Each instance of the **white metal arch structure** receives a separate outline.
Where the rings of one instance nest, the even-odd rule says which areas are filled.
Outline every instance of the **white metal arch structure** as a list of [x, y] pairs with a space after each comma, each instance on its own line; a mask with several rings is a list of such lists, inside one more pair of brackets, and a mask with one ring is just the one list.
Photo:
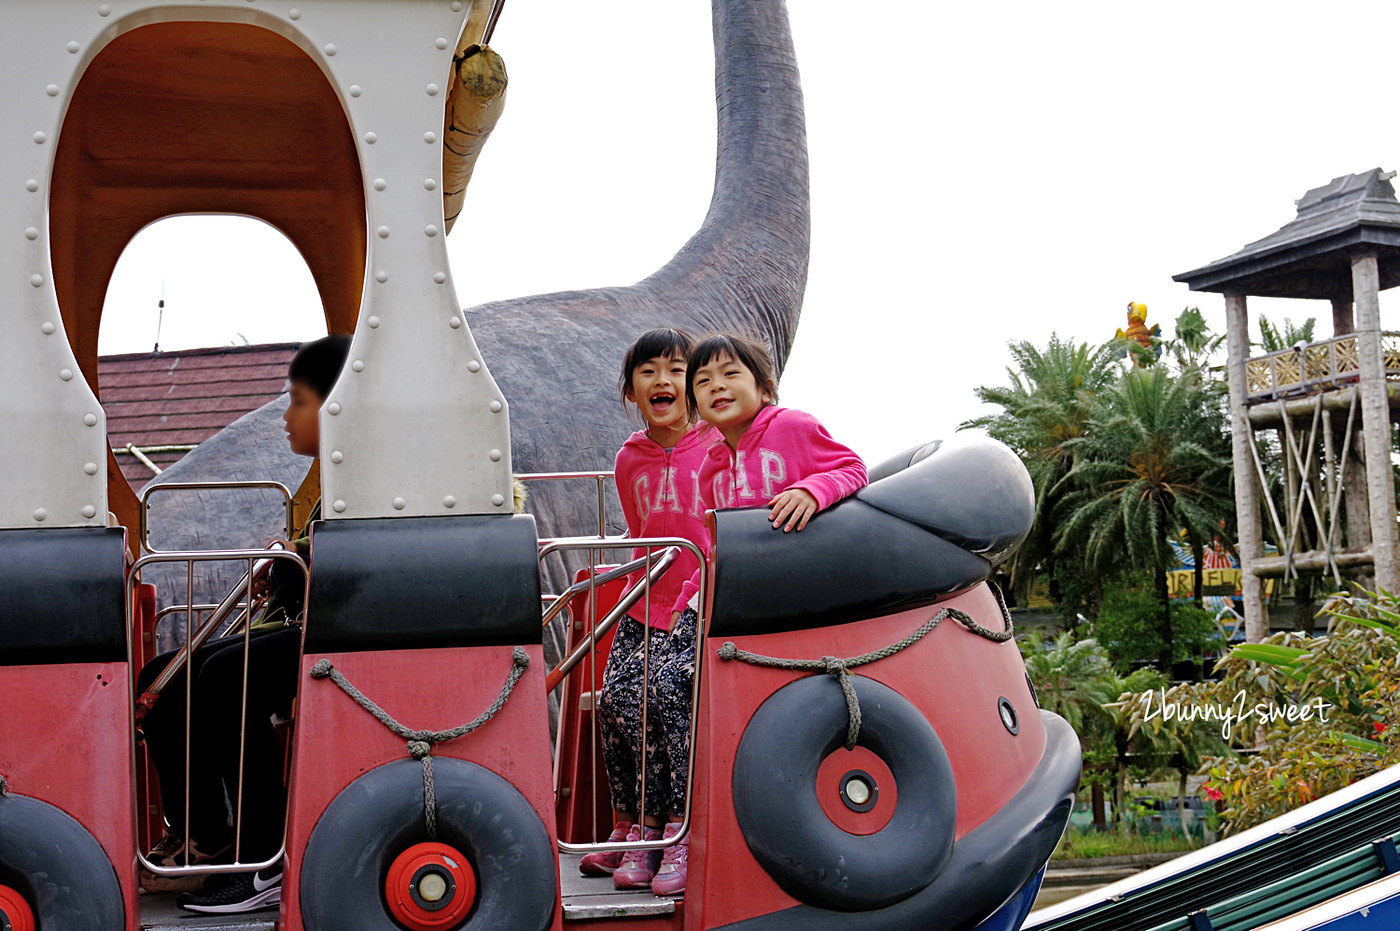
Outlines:
[[[322, 411], [323, 492], [326, 518], [498, 513], [511, 510], [511, 471], [507, 405], [485, 366], [459, 308], [446, 258], [441, 190], [443, 117], [456, 42], [471, 6], [458, 0], [302, 0], [209, 4], [68, 0], [5, 2], [1, 6], [7, 27], [0, 41], [8, 97], [6, 128], [0, 139], [0, 232], [12, 237], [12, 247], [0, 251], [0, 429], [0, 528], [101, 525], [108, 509], [105, 418], [84, 373], [95, 374], [95, 323], [61, 315], [50, 223], [55, 161], [67, 111], [88, 67], [112, 44], [143, 27], [177, 23], [233, 24], [266, 30], [292, 43], [327, 77], [358, 158], [364, 203], [363, 254], [352, 257], [363, 272], [350, 364]], [[58, 268], [81, 262], [83, 242], [63, 242]]]

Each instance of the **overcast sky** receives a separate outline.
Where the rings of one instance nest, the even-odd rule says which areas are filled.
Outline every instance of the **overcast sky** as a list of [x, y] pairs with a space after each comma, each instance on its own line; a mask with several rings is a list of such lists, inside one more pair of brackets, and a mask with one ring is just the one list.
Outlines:
[[[1099, 343], [1124, 324], [1125, 304], [1143, 300], [1167, 332], [1180, 309], [1195, 304], [1223, 331], [1223, 300], [1173, 283], [1170, 276], [1224, 257], [1292, 219], [1295, 198], [1341, 174], [1400, 166], [1400, 142], [1389, 110], [1396, 62], [1391, 6], [1380, 3], [891, 3], [856, 6], [827, 0], [793, 0], [789, 6], [805, 94], [812, 176], [813, 248], [803, 318], [781, 390], [783, 403], [809, 410], [871, 461], [951, 431], [981, 410], [972, 389], [1004, 382], [1008, 339], [1042, 343], [1051, 332]], [[467, 305], [516, 295], [635, 282], [666, 262], [698, 227], [710, 199], [714, 162], [713, 53], [707, 0], [516, 0], [506, 7], [492, 45], [504, 56], [511, 80], [506, 112], [485, 150], [449, 246], [458, 297]], [[252, 220], [196, 217], [166, 220], [139, 234], [123, 257], [109, 290], [100, 343], [102, 353], [149, 351], [155, 339], [157, 301], [165, 290], [162, 349], [308, 339], [326, 332], [315, 289], [305, 265], [282, 235]], [[1331, 334], [1325, 303], [1250, 302], [1274, 318], [1319, 315], [1319, 337]]]

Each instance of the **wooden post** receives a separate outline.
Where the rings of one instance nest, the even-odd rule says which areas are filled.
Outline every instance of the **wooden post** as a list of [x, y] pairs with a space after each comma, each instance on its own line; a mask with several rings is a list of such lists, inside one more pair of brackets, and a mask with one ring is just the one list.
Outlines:
[[1261, 581], [1252, 571], [1254, 560], [1263, 555], [1262, 531], [1256, 493], [1257, 484], [1250, 452], [1250, 424], [1245, 404], [1246, 391], [1245, 364], [1249, 349], [1247, 302], [1244, 294], [1226, 294], [1227, 319], [1227, 375], [1230, 403], [1234, 482], [1239, 542], [1238, 547], [1242, 572], [1241, 584], [1248, 642], [1259, 642], [1269, 635], [1269, 623], [1263, 602]]
[[1352, 334], [1354, 330], [1353, 303], [1334, 299], [1331, 302], [1333, 322], [1333, 336], [1337, 337]]
[[1379, 304], [1378, 264], [1375, 255], [1364, 255], [1352, 259], [1353, 294], [1356, 310], [1364, 448], [1376, 587], [1393, 592], [1400, 591], [1396, 571], [1396, 514], [1391, 453], [1390, 421], [1383, 359]]

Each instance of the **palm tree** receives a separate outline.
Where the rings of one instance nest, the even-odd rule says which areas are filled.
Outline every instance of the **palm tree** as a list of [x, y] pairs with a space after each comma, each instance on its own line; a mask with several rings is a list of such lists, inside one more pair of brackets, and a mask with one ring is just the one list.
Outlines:
[[1164, 673], [1170, 670], [1173, 654], [1166, 573], [1172, 559], [1168, 538], [1183, 528], [1194, 541], [1210, 540], [1223, 521], [1233, 522], [1233, 509], [1229, 486], [1231, 460], [1218, 393], [1206, 385], [1196, 371], [1174, 376], [1161, 366], [1131, 370], [1095, 407], [1090, 430], [1066, 444], [1075, 462], [1057, 485], [1055, 544], [1061, 554], [1075, 553], [1094, 571], [1107, 574], [1128, 564], [1151, 569], [1160, 605], [1160, 631], [1164, 645], [1158, 661]]
[[1282, 327], [1275, 327], [1262, 313], [1260, 319], [1261, 340], [1259, 344], [1266, 352], [1275, 352], [1290, 348], [1299, 342], [1311, 343], [1315, 338], [1314, 332], [1316, 323], [1316, 317], [1309, 317], [1301, 325], [1297, 325], [1289, 318], [1285, 318]]
[[1033, 531], [1018, 553], [1011, 567], [1012, 584], [1027, 587], [1037, 566], [1050, 570], [1052, 597], [1058, 597], [1053, 569], [1054, 547], [1048, 516], [1053, 512], [1060, 483], [1072, 467], [1074, 456], [1070, 444], [1086, 435], [1095, 399], [1119, 378], [1119, 349], [1111, 344], [1097, 346], [1060, 339], [1053, 333], [1043, 351], [1025, 341], [1013, 341], [1007, 346], [1015, 364], [1007, 369], [1009, 387], [978, 387], [975, 392], [980, 401], [1000, 406], [1003, 411], [966, 421], [960, 428], [982, 428], [1018, 453], [1031, 473], [1036, 493], [1036, 513]]

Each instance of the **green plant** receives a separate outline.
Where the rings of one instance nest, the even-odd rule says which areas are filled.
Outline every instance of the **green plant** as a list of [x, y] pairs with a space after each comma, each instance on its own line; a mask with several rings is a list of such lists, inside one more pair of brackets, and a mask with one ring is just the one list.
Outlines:
[[1156, 659], [1169, 649], [1172, 663], [1199, 659], [1207, 654], [1218, 650], [1223, 646], [1223, 637], [1213, 614], [1186, 600], [1171, 600], [1168, 606], [1170, 625], [1165, 637], [1162, 626], [1160, 600], [1150, 588], [1151, 582], [1143, 572], [1127, 576], [1122, 584], [1112, 586], [1106, 591], [1095, 627], [1096, 634], [1120, 673], [1126, 673], [1138, 662]]

